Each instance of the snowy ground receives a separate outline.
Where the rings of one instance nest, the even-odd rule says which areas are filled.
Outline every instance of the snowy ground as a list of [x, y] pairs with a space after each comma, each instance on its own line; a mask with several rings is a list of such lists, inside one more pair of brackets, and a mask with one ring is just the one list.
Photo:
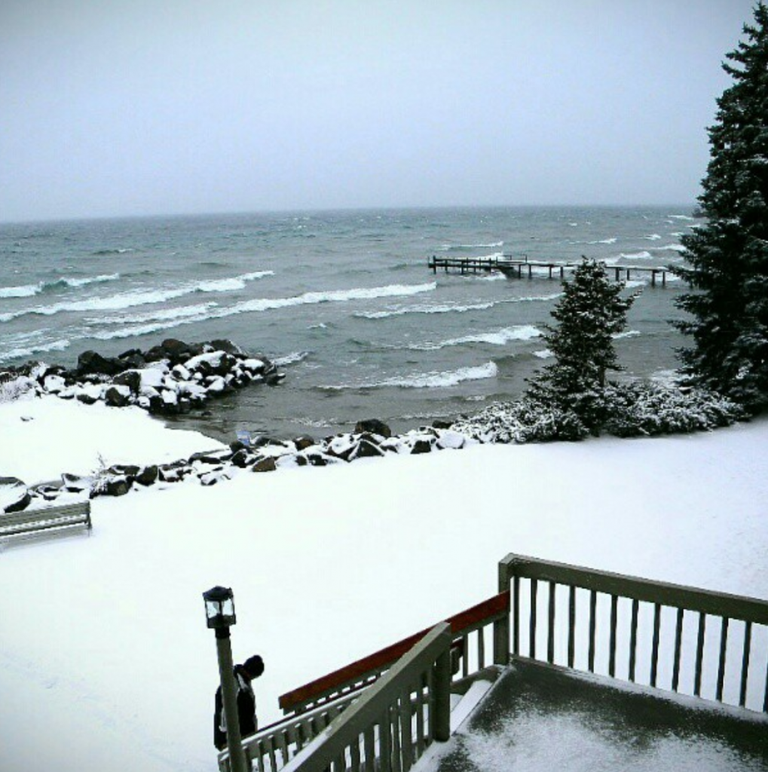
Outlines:
[[[484, 446], [420, 456], [357, 460], [353, 464], [245, 475], [208, 489], [192, 481], [93, 502], [94, 532], [4, 546], [0, 552], [0, 766], [3, 772], [70, 772], [101, 768], [115, 772], [214, 771], [211, 712], [217, 672], [213, 634], [205, 628], [201, 593], [216, 583], [234, 587], [238, 618], [232, 637], [236, 660], [257, 652], [264, 656], [267, 672], [255, 683], [262, 724], [278, 718], [277, 695], [494, 594], [497, 559], [511, 551], [768, 599], [768, 420], [708, 434], [649, 440], [605, 440], [541, 446]], [[33, 481], [69, 471], [89, 471], [100, 451], [109, 462], [158, 460], [216, 446], [208, 438], [166, 430], [143, 415], [95, 406], [63, 416], [31, 403], [0, 404], [0, 472]]]

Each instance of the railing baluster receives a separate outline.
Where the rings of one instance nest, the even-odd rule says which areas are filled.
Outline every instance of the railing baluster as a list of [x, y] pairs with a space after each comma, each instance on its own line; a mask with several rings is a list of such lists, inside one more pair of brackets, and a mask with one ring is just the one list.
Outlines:
[[485, 666], [485, 629], [486, 628], [482, 627], [477, 630], [478, 642], [478, 669], [483, 669]]
[[265, 772], [264, 758], [264, 752], [263, 743], [259, 742], [257, 746], [257, 760], [258, 772]]
[[381, 718], [379, 724], [379, 757], [378, 772], [392, 772], [390, 761], [392, 753], [390, 716], [389, 708], [387, 708]]
[[684, 616], [684, 608], [678, 608], [676, 619], [675, 642], [672, 681], [672, 690], [677, 693], [679, 686], [679, 680], [681, 659], [682, 636]]
[[516, 657], [520, 652], [519, 640], [520, 638], [520, 616], [519, 612], [520, 602], [520, 579], [516, 574], [513, 578], [513, 653]]
[[661, 605], [658, 603], [654, 603], [654, 614], [653, 635], [652, 646], [651, 667], [650, 684], [653, 688], [656, 686], [658, 670], [658, 660], [660, 636]]
[[402, 772], [401, 759], [401, 731], [400, 712], [398, 708], [397, 699], [389, 711], [392, 742], [391, 764], [392, 772]]
[[574, 665], [575, 649], [575, 632], [576, 610], [576, 589], [574, 585], [569, 585], [569, 618], [568, 627], [569, 631], [568, 636], [568, 667], [572, 669]]
[[402, 766], [403, 772], [408, 772], [412, 766], [413, 760], [412, 718], [411, 691], [409, 687], [400, 696], [402, 742]]
[[365, 730], [363, 742], [365, 761], [365, 772], [375, 772], [375, 725], [372, 724]]
[[537, 607], [536, 601], [537, 597], [538, 580], [532, 578], [530, 586], [530, 599], [529, 632], [529, 655], [531, 659], [536, 659], [536, 642]]
[[549, 581], [549, 588], [548, 621], [548, 635], [547, 660], [550, 664], [554, 663], [555, 651], [555, 619], [556, 609], [555, 605], [556, 597], [556, 585], [554, 581]]
[[763, 712], [768, 714], [768, 662], [766, 665], [765, 684], [765, 688], [763, 704]]
[[597, 594], [595, 590], [590, 590], [590, 597], [589, 622], [589, 639], [588, 662], [588, 668], [589, 672], [594, 672], [595, 656], [596, 619], [596, 606]]
[[748, 621], [745, 624], [744, 640], [741, 671], [740, 694], [739, 706], [745, 707], [747, 694], [749, 666], [750, 662], [751, 646], [752, 623]]
[[462, 637], [462, 650], [463, 654], [462, 658], [462, 677], [466, 678], [469, 674], [469, 645], [468, 634], [464, 634]]
[[430, 667], [426, 674], [427, 706], [428, 712], [426, 724], [426, 740], [428, 746], [434, 740], [432, 730], [433, 724], [432, 715], [434, 708], [434, 673], [433, 668]]
[[360, 772], [361, 768], [360, 739], [359, 736], [350, 746], [350, 762], [351, 772]]
[[615, 677], [616, 656], [617, 636], [617, 620], [618, 598], [616, 595], [611, 595], [610, 631], [609, 660], [609, 677]]
[[716, 700], [722, 702], [723, 696], [725, 674], [727, 651], [727, 644], [729, 621], [728, 617], [721, 617], [720, 652], [717, 681]]
[[639, 607], [639, 601], [633, 598], [632, 603], [630, 634], [629, 667], [628, 675], [631, 682], [635, 682], [636, 668], [637, 638]]
[[698, 635], [697, 642], [695, 668], [694, 687], [694, 696], [701, 696], [702, 667], [703, 663], [704, 644], [706, 629], [706, 614], [700, 611], [699, 616]]
[[416, 713], [416, 742], [417, 756], [420, 757], [423, 753], [425, 749], [424, 716], [425, 701], [424, 700], [424, 689], [420, 678], [416, 690], [416, 703], [415, 707]]

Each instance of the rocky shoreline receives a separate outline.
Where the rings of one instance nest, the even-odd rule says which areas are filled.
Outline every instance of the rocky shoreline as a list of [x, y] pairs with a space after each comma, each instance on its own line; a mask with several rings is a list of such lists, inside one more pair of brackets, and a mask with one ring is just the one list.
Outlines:
[[285, 377], [267, 357], [249, 354], [228, 339], [189, 344], [175, 339], [166, 339], [162, 343], [147, 350], [131, 349], [115, 357], [105, 357], [94, 351], [83, 352], [78, 358], [77, 366], [71, 369], [34, 361], [15, 368], [0, 369], [0, 384], [15, 382], [19, 390], [33, 390], [39, 395], [52, 394], [64, 399], [75, 399], [86, 404], [101, 401], [112, 407], [137, 406], [153, 414], [174, 415], [202, 407], [207, 402], [254, 383], [277, 384]]
[[[0, 511], [13, 512], [72, 497], [122, 496], [135, 489], [195, 479], [206, 487], [244, 473], [261, 473], [288, 467], [321, 466], [390, 454], [421, 454], [443, 449], [458, 449], [477, 441], [451, 429], [449, 422], [442, 421], [395, 436], [387, 425], [378, 419], [358, 421], [354, 431], [318, 439], [305, 435], [288, 441], [262, 436], [252, 438], [246, 434], [226, 448], [199, 452], [166, 464], [137, 465], [125, 464], [107, 466], [90, 475], [62, 474], [60, 480], [29, 486], [15, 477], [0, 477]], [[111, 359], [92, 351], [82, 353], [74, 370], [35, 362], [0, 371], [0, 385], [14, 383], [15, 389], [93, 404], [100, 401], [114, 407], [136, 405], [154, 414], [173, 415], [203, 406], [207, 401], [254, 383], [278, 384], [285, 376], [264, 356], [252, 356], [227, 339], [195, 344], [169, 339], [145, 352], [134, 349]]]

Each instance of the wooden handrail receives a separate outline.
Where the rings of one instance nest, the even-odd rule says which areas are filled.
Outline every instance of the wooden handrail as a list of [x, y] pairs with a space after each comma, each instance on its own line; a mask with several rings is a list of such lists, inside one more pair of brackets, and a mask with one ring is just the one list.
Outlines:
[[[368, 675], [372, 678], [376, 676], [405, 654], [433, 628], [429, 627], [363, 658], [294, 689], [279, 697], [279, 706], [285, 713], [291, 710], [297, 705], [306, 703], [317, 697], [334, 689], [359, 680]], [[482, 624], [509, 613], [511, 593], [507, 590], [451, 617], [445, 621], [450, 624], [452, 637], [456, 637], [472, 631]]]
[[768, 601], [625, 575], [610, 572], [588, 569], [568, 564], [542, 560], [522, 555], [509, 554], [500, 563], [500, 572], [505, 572], [507, 577], [506, 584], [500, 573], [500, 586], [509, 587], [508, 578], [516, 575], [523, 578], [551, 581], [617, 596], [720, 616], [768, 625]]

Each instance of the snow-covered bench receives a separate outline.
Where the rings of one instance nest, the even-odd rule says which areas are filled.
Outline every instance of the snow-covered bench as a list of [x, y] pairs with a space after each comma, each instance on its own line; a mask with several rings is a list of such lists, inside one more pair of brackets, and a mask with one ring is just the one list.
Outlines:
[[62, 505], [2, 514], [0, 516], [0, 538], [31, 534], [49, 530], [85, 526], [90, 533], [92, 526], [90, 512], [90, 500]]

